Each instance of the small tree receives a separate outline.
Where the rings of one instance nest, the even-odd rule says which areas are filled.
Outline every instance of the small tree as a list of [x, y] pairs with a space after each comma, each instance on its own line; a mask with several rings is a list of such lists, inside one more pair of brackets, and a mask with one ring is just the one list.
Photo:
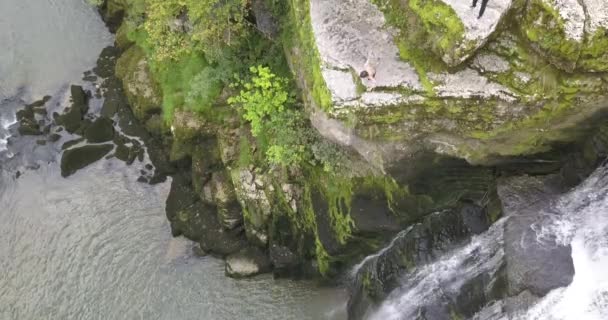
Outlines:
[[266, 158], [270, 163], [288, 166], [305, 160], [308, 152], [306, 144], [306, 135], [303, 131], [302, 118], [301, 113], [292, 108], [295, 100], [289, 92], [287, 79], [275, 75], [268, 67], [258, 66], [250, 67], [251, 77], [248, 81], [240, 81], [232, 86], [242, 88], [237, 96], [228, 99], [230, 105], [242, 107], [242, 118], [250, 123], [252, 135], [256, 137], [263, 136], [269, 143], [266, 153]]

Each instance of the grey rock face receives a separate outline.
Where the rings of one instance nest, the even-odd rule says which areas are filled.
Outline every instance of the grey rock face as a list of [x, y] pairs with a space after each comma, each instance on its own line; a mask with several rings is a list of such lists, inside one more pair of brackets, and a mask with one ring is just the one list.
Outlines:
[[[471, 8], [471, 1], [453, 0], [440, 0], [452, 8], [460, 19], [464, 26], [465, 30], [463, 37], [469, 46], [466, 50], [467, 52], [459, 62], [464, 61], [479, 48], [485, 44], [488, 39], [494, 32], [502, 19], [512, 7], [513, 0], [492, 0], [488, 2], [485, 12], [482, 17], [478, 17], [480, 3], [477, 4], [478, 8]], [[450, 62], [445, 60], [446, 64]]]
[[551, 218], [552, 212], [550, 211], [551, 203], [559, 193], [563, 191], [557, 176], [550, 176], [543, 178], [524, 176], [506, 179], [500, 182], [498, 188], [498, 193], [502, 201], [504, 213], [509, 219], [505, 227], [505, 253], [509, 283], [509, 295], [517, 295], [525, 290], [537, 296], [543, 296], [553, 289], [560, 287], [567, 286], [572, 280], [574, 272], [570, 246], [563, 246], [548, 240], [539, 241], [539, 236], [536, 229]]
[[[346, 71], [353, 70], [357, 74], [363, 71], [365, 62], [369, 58], [377, 71], [375, 84], [364, 80], [363, 85], [368, 88], [379, 87], [405, 88], [420, 91], [422, 87], [414, 68], [407, 63], [400, 60], [397, 46], [393, 42], [394, 32], [386, 25], [384, 16], [375, 5], [371, 4], [368, 0], [310, 0], [310, 6], [311, 21], [317, 43], [317, 47], [325, 68]], [[324, 75], [327, 86], [332, 92], [338, 90], [340, 83], [334, 79]]]

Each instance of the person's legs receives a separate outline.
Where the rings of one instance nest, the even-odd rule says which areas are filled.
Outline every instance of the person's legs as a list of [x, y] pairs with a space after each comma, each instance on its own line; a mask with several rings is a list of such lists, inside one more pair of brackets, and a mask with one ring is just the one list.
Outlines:
[[[481, 18], [483, 15], [485, 11], [487, 4], [489, 0], [482, 0], [482, 2], [478, 18]], [[474, 0], [474, 2], [477, 2], [477, 0]]]

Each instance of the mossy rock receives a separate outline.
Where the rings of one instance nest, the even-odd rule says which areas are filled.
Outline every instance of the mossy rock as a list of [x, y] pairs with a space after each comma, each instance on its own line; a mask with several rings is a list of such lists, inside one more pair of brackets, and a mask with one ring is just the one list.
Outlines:
[[530, 43], [542, 54], [564, 70], [573, 71], [579, 58], [583, 46], [584, 34], [585, 13], [582, 6], [579, 5], [577, 1], [571, 0], [568, 11], [570, 15], [565, 19], [557, 7], [557, 1], [553, 0], [530, 0], [525, 11], [524, 18], [521, 25], [524, 33]]
[[72, 85], [70, 91], [71, 91], [72, 103], [70, 108], [63, 114], [57, 119], [58, 124], [63, 125], [68, 132], [71, 133], [77, 132], [83, 125], [83, 119], [84, 115], [88, 112], [88, 98], [86, 94], [81, 86]]
[[93, 143], [100, 143], [110, 141], [113, 139], [115, 130], [114, 131], [113, 121], [105, 117], [99, 117], [86, 129], [84, 135], [88, 142]]
[[551, 0], [532, 0], [528, 2], [523, 21], [521, 25], [523, 33], [535, 48], [562, 69], [570, 72], [578, 69], [583, 71], [600, 72], [608, 71], [608, 15], [604, 13], [608, 5], [601, 1], [591, 0], [585, 0], [581, 2], [574, 0], [563, 1]]
[[143, 50], [137, 46], [131, 46], [128, 50], [123, 53], [116, 63], [116, 75], [122, 80], [124, 91], [132, 108], [134, 115], [141, 121], [145, 121], [150, 115], [161, 112], [161, 93], [151, 74], [146, 56]]
[[61, 174], [63, 177], [67, 177], [73, 174], [77, 171], [101, 159], [113, 149], [113, 145], [109, 144], [102, 145], [87, 145], [82, 147], [78, 147], [66, 150], [63, 154], [61, 160]]

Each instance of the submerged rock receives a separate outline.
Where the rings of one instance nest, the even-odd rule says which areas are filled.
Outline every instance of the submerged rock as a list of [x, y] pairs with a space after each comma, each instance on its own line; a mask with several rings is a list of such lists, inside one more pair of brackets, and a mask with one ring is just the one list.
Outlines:
[[83, 124], [83, 119], [88, 110], [88, 98], [86, 94], [81, 86], [72, 85], [70, 91], [71, 89], [72, 102], [71, 106], [65, 113], [58, 117], [57, 122], [60, 125], [64, 126], [66, 130], [70, 133], [74, 133], [80, 129]]
[[256, 247], [247, 247], [236, 253], [228, 256], [226, 259], [226, 275], [235, 278], [241, 278], [254, 276], [263, 273], [269, 272], [271, 268], [270, 262], [266, 254], [260, 249]]
[[114, 138], [114, 128], [112, 120], [105, 117], [99, 117], [85, 130], [84, 135], [88, 142], [93, 143], [100, 143], [110, 141]]
[[105, 144], [103, 145], [87, 145], [85, 146], [72, 148], [64, 151], [61, 160], [61, 174], [63, 177], [67, 177], [73, 174], [77, 171], [101, 159], [112, 150], [114, 146], [110, 144]]

